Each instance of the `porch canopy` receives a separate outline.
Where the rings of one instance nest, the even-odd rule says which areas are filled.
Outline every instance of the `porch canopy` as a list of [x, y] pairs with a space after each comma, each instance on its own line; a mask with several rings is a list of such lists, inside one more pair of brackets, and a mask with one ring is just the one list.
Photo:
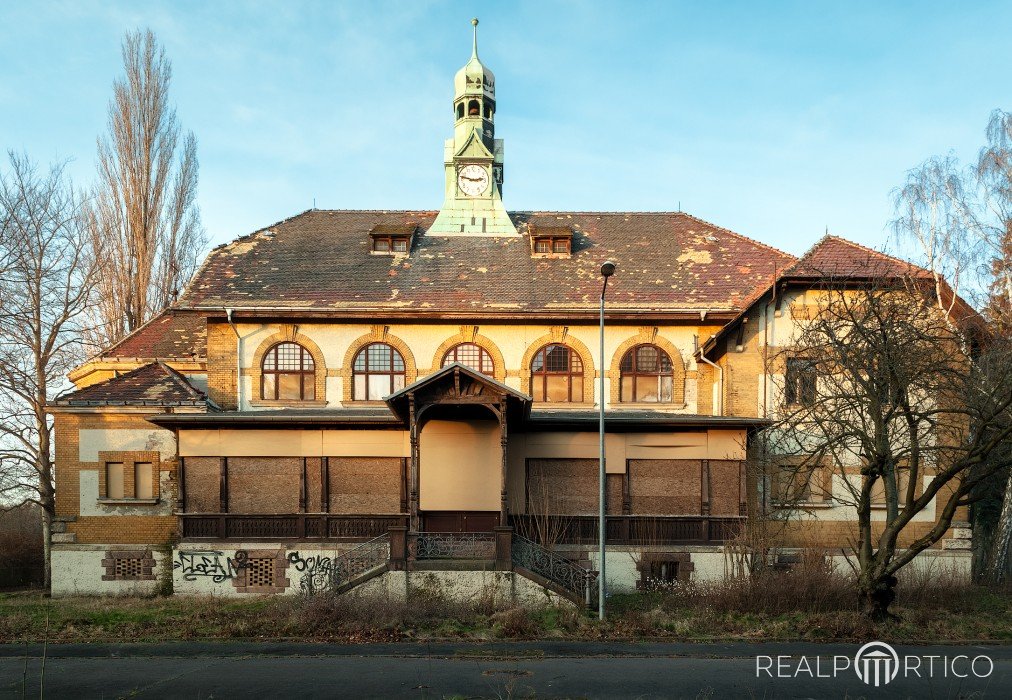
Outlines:
[[529, 416], [532, 398], [460, 363], [452, 363], [388, 396], [385, 401], [392, 412], [408, 424], [410, 439], [409, 503], [411, 530], [419, 530], [420, 488], [421, 478], [420, 434], [426, 422], [433, 419], [465, 420], [494, 417], [499, 425], [500, 452], [499, 499], [499, 525], [507, 524], [507, 442], [509, 425], [523, 424]]

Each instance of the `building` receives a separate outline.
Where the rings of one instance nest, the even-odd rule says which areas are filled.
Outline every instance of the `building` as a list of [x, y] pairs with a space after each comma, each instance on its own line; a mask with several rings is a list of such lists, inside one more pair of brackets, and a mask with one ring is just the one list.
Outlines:
[[[762, 508], [762, 485], [745, 467], [750, 435], [767, 423], [773, 407], [764, 352], [804, 297], [804, 264], [824, 258], [851, 266], [881, 255], [838, 238], [826, 237], [801, 259], [684, 213], [506, 211], [503, 202], [505, 148], [495, 136], [496, 95], [494, 75], [478, 58], [476, 37], [471, 57], [454, 79], [453, 134], [444, 147], [445, 199], [439, 211], [306, 211], [213, 250], [177, 304], [72, 373], [76, 390], [56, 401], [57, 521], [53, 542], [53, 593], [147, 591], [171, 581], [174, 591], [242, 595], [365, 584], [404, 591], [417, 571], [454, 587], [492, 583], [518, 595], [557, 594], [584, 600], [597, 569], [598, 406], [606, 406], [608, 576], [611, 590], [633, 590], [652, 580], [720, 578], [726, 571], [725, 547]], [[852, 519], [828, 499], [809, 528], [823, 547], [842, 547]], [[615, 259], [620, 268], [609, 287], [604, 357], [597, 352], [601, 261]], [[769, 294], [785, 284], [791, 294]]]

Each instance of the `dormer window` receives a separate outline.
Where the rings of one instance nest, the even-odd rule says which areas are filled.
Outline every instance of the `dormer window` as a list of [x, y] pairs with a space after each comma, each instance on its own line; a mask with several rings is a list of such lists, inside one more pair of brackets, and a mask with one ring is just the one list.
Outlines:
[[569, 258], [572, 252], [572, 230], [565, 227], [535, 227], [531, 225], [530, 230], [532, 245], [532, 253], [534, 257], [542, 257]]
[[385, 255], [405, 255], [409, 253], [412, 245], [413, 237], [417, 227], [415, 224], [406, 224], [402, 225], [376, 225], [369, 232], [371, 253]]

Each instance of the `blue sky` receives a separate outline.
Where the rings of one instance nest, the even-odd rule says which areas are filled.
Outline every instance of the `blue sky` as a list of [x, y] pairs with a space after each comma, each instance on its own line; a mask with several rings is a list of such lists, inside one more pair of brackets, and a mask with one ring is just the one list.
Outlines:
[[1012, 62], [1012, 4], [932, 2], [745, 3], [507, 2], [10, 2], [0, 4], [0, 147], [26, 150], [39, 162], [68, 157], [76, 183], [87, 186], [93, 178], [96, 136], [103, 131], [112, 81], [120, 72], [119, 42], [125, 30], [149, 26], [160, 37], [174, 65], [173, 96], [181, 123], [198, 137], [201, 166], [200, 207], [213, 243], [227, 241], [316, 205], [321, 208], [437, 209], [442, 200], [442, 143], [452, 132], [452, 76], [470, 55], [470, 17], [479, 16], [479, 54], [497, 77], [497, 133], [506, 143], [505, 201], [508, 209], [616, 210], [683, 210], [789, 251], [799, 254], [827, 230], [879, 248], [887, 241], [891, 190], [902, 182], [905, 171], [933, 154], [975, 155], [992, 108], [1012, 109], [1007, 71]]

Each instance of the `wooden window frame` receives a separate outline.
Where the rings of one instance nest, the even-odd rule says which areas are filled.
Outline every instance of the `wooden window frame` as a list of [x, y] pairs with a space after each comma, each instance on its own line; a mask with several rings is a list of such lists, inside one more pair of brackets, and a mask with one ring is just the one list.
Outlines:
[[[587, 398], [583, 396], [584, 388], [584, 371], [585, 364], [579, 353], [571, 347], [562, 343], [550, 343], [540, 348], [533, 356], [530, 367], [531, 373], [531, 392], [535, 402], [542, 403], [583, 403]], [[548, 378], [553, 376], [567, 376], [569, 380], [567, 401], [553, 402], [548, 400]], [[567, 371], [553, 371], [547, 369], [547, 360], [549, 351], [554, 348], [562, 348], [568, 352]], [[573, 399], [573, 390], [575, 381], [579, 382], [581, 397], [578, 401]], [[580, 368], [578, 372], [573, 370], [573, 360], [574, 356], [579, 362]], [[535, 387], [539, 381], [541, 386], [541, 398], [537, 399]], [[539, 361], [541, 357], [541, 370], [535, 370], [535, 364]]]
[[[261, 361], [260, 392], [260, 401], [316, 401], [316, 361], [311, 352], [301, 344], [293, 341], [286, 340], [273, 345], [265, 352]], [[284, 345], [294, 345], [300, 349], [299, 362], [300, 370], [285, 370], [277, 369], [277, 357], [278, 349]], [[288, 398], [284, 399], [280, 398], [280, 379], [281, 375], [299, 375], [300, 390], [298, 399]], [[274, 396], [269, 397], [264, 394], [267, 375], [274, 376]], [[267, 362], [273, 353], [275, 369], [267, 369]], [[312, 397], [306, 398], [307, 383], [311, 388], [313, 393]], [[305, 369], [307, 357], [309, 362], [309, 368]]]
[[[669, 353], [655, 344], [649, 343], [641, 343], [631, 348], [622, 356], [619, 366], [619, 403], [646, 403], [669, 404], [674, 403], [674, 365]], [[661, 391], [657, 391], [658, 400], [654, 401], [638, 398], [638, 386], [640, 378], [652, 380], [656, 385], [662, 377], [671, 377], [671, 399], [667, 401], [661, 401]], [[639, 366], [639, 351], [644, 348], [653, 348], [658, 354], [658, 370], [654, 372], [640, 371]], [[632, 397], [626, 397], [624, 393], [624, 379], [632, 377], [633, 382]], [[631, 358], [632, 370], [627, 371], [624, 366], [627, 358]], [[666, 358], [668, 366], [667, 372], [661, 369]]]
[[[410, 246], [410, 236], [404, 235], [373, 235], [371, 238], [371, 252], [376, 254], [389, 255], [405, 255], [409, 252]], [[381, 243], [385, 245], [386, 249], [378, 248]], [[403, 248], [398, 250], [398, 244]]]
[[[541, 255], [545, 256], [552, 255], [571, 255], [572, 249], [572, 242], [570, 237], [562, 236], [535, 236], [533, 243], [533, 252], [537, 255]], [[548, 250], [538, 250], [538, 244], [548, 244]], [[558, 251], [557, 246], [561, 245], [563, 249]]]
[[[352, 360], [351, 375], [351, 397], [353, 401], [374, 401], [368, 398], [370, 381], [368, 377], [377, 376], [388, 376], [390, 388], [389, 395], [398, 390], [394, 388], [395, 377], [400, 376], [404, 378], [405, 386], [407, 382], [407, 365], [403, 356], [397, 349], [388, 343], [380, 341], [373, 341], [360, 348]], [[385, 368], [381, 371], [372, 369], [369, 364], [368, 349], [375, 346], [382, 346], [390, 349], [390, 361], [389, 368]], [[358, 376], [366, 376], [366, 397], [356, 397], [356, 380]], [[360, 357], [364, 357], [365, 368], [360, 370], [357, 365]], [[394, 357], [399, 357], [402, 369], [396, 371]]]
[[[444, 355], [440, 366], [444, 367], [453, 362], [457, 362], [491, 378], [495, 376], [495, 363], [490, 352], [485, 348], [473, 342], [463, 342], [455, 345], [448, 350]], [[465, 347], [477, 349], [478, 355], [478, 368], [460, 360], [458, 356], [460, 349]]]

